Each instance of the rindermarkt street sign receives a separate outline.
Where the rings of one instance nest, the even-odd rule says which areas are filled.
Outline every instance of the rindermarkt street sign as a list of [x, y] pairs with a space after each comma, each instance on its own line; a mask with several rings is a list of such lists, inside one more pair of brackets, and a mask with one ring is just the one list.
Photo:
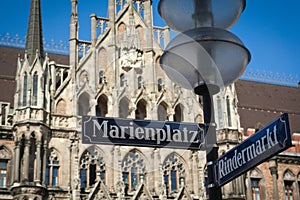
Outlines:
[[189, 123], [183, 123], [164, 121], [140, 120], [116, 118], [109, 118], [89, 116], [82, 116], [82, 142], [85, 144], [103, 144], [124, 145], [131, 146], [154, 147], [161, 147], [198, 150], [204, 147], [205, 126], [203, 124]]
[[283, 115], [255, 134], [240, 144], [229, 151], [217, 160], [214, 165], [215, 179], [217, 185], [222, 186], [252, 168], [267, 160], [268, 159], [292, 146], [292, 142], [288, 118], [288, 114], [283, 114]]

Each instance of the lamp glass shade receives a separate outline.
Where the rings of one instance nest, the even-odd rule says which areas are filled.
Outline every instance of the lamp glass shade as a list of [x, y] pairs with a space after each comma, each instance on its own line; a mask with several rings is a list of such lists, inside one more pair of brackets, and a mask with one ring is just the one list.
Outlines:
[[204, 28], [199, 28], [187, 31], [178, 35], [169, 43], [160, 59], [160, 65], [172, 81], [181, 86], [188, 89], [192, 89], [202, 84], [206, 84], [218, 86], [220, 88], [227, 86], [237, 80], [244, 72], [251, 56], [249, 51], [235, 35], [225, 30], [212, 27], [206, 27]]
[[246, 0], [160, 0], [158, 7], [158, 11], [160, 15], [171, 29], [181, 32], [186, 31], [190, 29], [201, 27], [215, 27], [224, 29], [228, 29], [235, 24], [236, 21], [238, 20], [246, 5]]

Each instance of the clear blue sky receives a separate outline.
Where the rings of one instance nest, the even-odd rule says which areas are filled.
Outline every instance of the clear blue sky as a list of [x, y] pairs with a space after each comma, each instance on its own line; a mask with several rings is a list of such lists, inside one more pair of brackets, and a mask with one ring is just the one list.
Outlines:
[[[289, 0], [285, 1], [277, 0], [247, 0], [247, 4], [246, 8], [238, 22], [230, 31], [237, 35], [249, 49], [252, 55], [252, 59], [248, 67], [255, 70], [277, 73], [296, 76], [300, 79], [300, 11], [299, 13], [300, 4], [300, 0]], [[69, 22], [71, 10], [71, 0], [41, 0], [42, 4], [43, 28], [43, 35], [46, 41], [53, 39], [57, 42], [61, 40], [67, 43], [69, 35]], [[26, 36], [30, 4], [30, 0], [1, 0], [0, 5], [0, 35], [4, 35], [8, 33], [12, 36], [18, 35], [22, 38]], [[79, 0], [78, 8], [80, 25], [79, 39], [86, 40], [90, 40], [90, 14], [95, 13], [99, 16], [107, 17], [107, 0]], [[161, 26], [165, 26], [157, 13], [157, 6], [158, 0], [153, 0], [154, 8], [154, 25]]]

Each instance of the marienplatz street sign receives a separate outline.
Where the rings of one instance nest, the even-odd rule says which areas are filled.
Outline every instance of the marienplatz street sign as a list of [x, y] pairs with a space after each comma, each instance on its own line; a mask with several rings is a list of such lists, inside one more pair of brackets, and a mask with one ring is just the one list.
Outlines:
[[203, 149], [204, 143], [204, 132], [205, 127], [203, 124], [189, 123], [181, 123], [165, 121], [141, 120], [97, 117], [89, 116], [82, 116], [82, 142], [85, 144], [100, 144], [123, 145], [131, 146], [154, 147], [160, 147], [186, 149], [192, 149], [196, 150]]
[[288, 118], [288, 114], [284, 114], [276, 120], [264, 128], [247, 139], [243, 142], [226, 153], [221, 157], [214, 163], [214, 172], [216, 184], [219, 186], [221, 186], [225, 184], [254, 167], [265, 161], [275, 155], [283, 151], [292, 146], [292, 142]]

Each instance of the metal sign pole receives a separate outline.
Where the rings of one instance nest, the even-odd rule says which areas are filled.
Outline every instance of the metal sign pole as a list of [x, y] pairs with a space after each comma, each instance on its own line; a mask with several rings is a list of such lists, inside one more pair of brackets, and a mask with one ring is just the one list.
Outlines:
[[209, 199], [212, 200], [222, 200], [222, 198], [221, 187], [219, 187], [215, 184], [214, 171], [214, 163], [218, 158], [218, 150], [216, 134], [216, 126], [214, 116], [213, 99], [210, 93], [208, 91], [203, 94], [202, 93], [203, 99], [204, 124], [205, 122], [207, 130], [206, 137], [206, 157], [207, 161], [208, 179], [208, 183]]

